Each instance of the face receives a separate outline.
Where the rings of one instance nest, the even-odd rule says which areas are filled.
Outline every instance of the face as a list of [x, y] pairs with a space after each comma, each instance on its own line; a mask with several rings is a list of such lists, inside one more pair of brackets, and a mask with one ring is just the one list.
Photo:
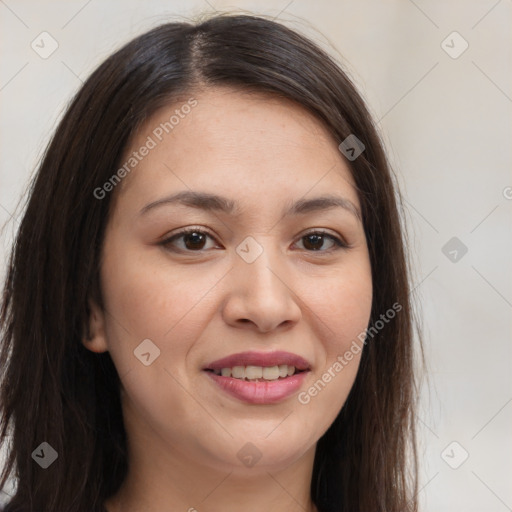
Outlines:
[[146, 449], [222, 470], [247, 472], [253, 457], [261, 471], [287, 466], [314, 451], [316, 443], [335, 419], [346, 399], [357, 373], [361, 352], [354, 349], [354, 342], [369, 323], [372, 298], [371, 270], [363, 225], [358, 215], [360, 205], [350, 171], [331, 136], [319, 121], [294, 103], [227, 89], [210, 89], [160, 111], [142, 126], [124, 156], [138, 159], [116, 190], [115, 205], [106, 230], [101, 261], [101, 285], [105, 307], [102, 312], [93, 304], [92, 339], [84, 344], [92, 351], [109, 351], [122, 381], [122, 405], [129, 438], [144, 441]]

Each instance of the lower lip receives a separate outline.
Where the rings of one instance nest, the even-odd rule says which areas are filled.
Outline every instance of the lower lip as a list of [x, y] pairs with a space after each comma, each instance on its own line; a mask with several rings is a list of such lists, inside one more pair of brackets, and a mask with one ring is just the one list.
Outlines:
[[269, 404], [278, 402], [287, 398], [297, 392], [301, 386], [308, 372], [304, 371], [285, 378], [272, 381], [256, 381], [252, 382], [230, 377], [225, 377], [217, 375], [211, 371], [207, 371], [208, 376], [222, 389], [229, 394], [242, 401], [253, 404]]

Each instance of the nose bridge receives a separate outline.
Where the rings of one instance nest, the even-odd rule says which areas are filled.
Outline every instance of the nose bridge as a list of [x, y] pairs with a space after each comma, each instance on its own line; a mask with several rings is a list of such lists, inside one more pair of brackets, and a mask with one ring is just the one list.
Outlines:
[[[275, 288], [274, 292], [284, 286], [283, 282], [286, 266], [282, 260], [283, 256], [275, 245], [272, 235], [257, 235], [256, 237], [248, 236], [237, 246], [236, 251], [238, 258], [235, 264], [241, 279], [248, 279], [249, 284], [254, 287], [257, 286], [263, 288]], [[279, 274], [283, 274], [283, 278], [279, 279]]]
[[296, 322], [300, 317], [300, 310], [293, 292], [289, 287], [285, 262], [281, 261], [282, 256], [277, 248], [272, 245], [272, 236], [262, 237], [257, 239], [249, 237], [237, 246], [232, 278], [225, 314], [228, 321], [237, 323], [250, 321], [255, 324], [263, 331], [268, 331], [287, 321]]

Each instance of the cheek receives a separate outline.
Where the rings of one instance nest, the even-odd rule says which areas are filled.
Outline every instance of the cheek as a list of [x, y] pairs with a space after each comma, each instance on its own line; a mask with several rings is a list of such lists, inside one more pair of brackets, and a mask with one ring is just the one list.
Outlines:
[[[129, 413], [144, 417], [159, 418], [163, 403], [171, 404], [174, 412], [173, 418], [184, 418], [191, 414], [190, 421], [205, 421], [198, 411], [190, 411], [190, 399], [183, 392], [182, 384], [187, 382], [186, 365], [187, 355], [207, 321], [208, 297], [206, 293], [222, 276], [218, 271], [197, 273], [191, 267], [174, 271], [144, 256], [135, 257], [136, 251], [111, 251], [102, 268], [102, 276], [107, 322], [107, 339], [110, 353], [121, 380]], [[181, 423], [166, 417], [167, 426], [179, 430]], [[151, 363], [146, 366], [137, 356], [148, 352]], [[122, 257], [126, 253], [132, 254], [131, 258]]]
[[351, 343], [355, 339], [367, 328], [371, 312], [373, 295], [370, 267], [365, 265], [360, 268], [352, 268], [351, 272], [338, 272], [337, 275], [326, 276], [321, 280], [317, 280], [314, 287], [310, 286], [302, 292], [302, 296], [306, 298], [305, 303], [317, 320], [314, 324], [322, 330], [322, 334], [318, 333], [318, 338], [324, 340], [325, 349], [330, 359], [336, 354], [343, 353]]
[[322, 341], [317, 347], [321, 363], [303, 391], [297, 397], [299, 411], [304, 411], [304, 431], [314, 431], [320, 436], [327, 430], [339, 413], [346, 401], [357, 375], [363, 347], [364, 333], [370, 318], [372, 302], [372, 292], [371, 279], [360, 274], [350, 279], [340, 280], [336, 284], [329, 286], [325, 293], [308, 296], [311, 310], [317, 318], [317, 327], [316, 338]]
[[317, 347], [318, 360], [322, 362], [317, 369], [306, 390], [297, 397], [300, 404], [308, 410], [306, 421], [314, 422], [313, 418], [321, 418], [321, 429], [327, 429], [341, 409], [351, 389], [357, 374], [363, 347], [364, 333], [368, 326], [372, 305], [372, 284], [369, 263], [358, 266], [353, 265], [350, 272], [337, 272], [336, 276], [328, 276], [324, 282], [325, 286], [317, 286], [304, 292], [311, 314], [315, 320], [310, 324], [316, 326], [316, 338], [321, 342]]
[[193, 265], [173, 269], [161, 254], [157, 259], [154, 252], [141, 251], [136, 248], [120, 251], [112, 244], [107, 248], [110, 252], [102, 267], [102, 279], [105, 307], [107, 311], [107, 337], [110, 350], [117, 363], [124, 366], [133, 364], [133, 351], [144, 339], [150, 339], [156, 344], [162, 355], [170, 345], [174, 355], [186, 352], [210, 316], [211, 298], [214, 294], [210, 293], [226, 272], [226, 269], [218, 268], [198, 271]]

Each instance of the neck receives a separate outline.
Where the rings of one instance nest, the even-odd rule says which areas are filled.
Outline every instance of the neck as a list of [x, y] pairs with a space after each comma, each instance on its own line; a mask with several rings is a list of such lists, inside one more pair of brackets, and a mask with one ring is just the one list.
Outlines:
[[188, 448], [173, 445], [154, 433], [150, 434], [133, 426], [127, 437], [128, 449], [128, 474], [119, 491], [105, 502], [107, 512], [160, 512], [164, 510], [174, 510], [186, 512], [227, 512], [231, 511], [258, 512], [318, 512], [312, 501], [310, 491], [316, 444], [291, 463], [278, 466], [264, 465], [262, 460], [251, 467], [218, 465], [204, 462], [209, 457], [192, 454]]
[[131, 466], [126, 479], [118, 493], [107, 501], [105, 505], [108, 512], [160, 512], [164, 510], [179, 510], [190, 512], [224, 512], [234, 510], [250, 512], [318, 512], [310, 497], [311, 470], [309, 462], [312, 454], [306, 454], [302, 460], [290, 467], [280, 471], [259, 471], [256, 475], [239, 474], [235, 469], [230, 472], [222, 472], [191, 464], [183, 464], [177, 459], [155, 461]]

